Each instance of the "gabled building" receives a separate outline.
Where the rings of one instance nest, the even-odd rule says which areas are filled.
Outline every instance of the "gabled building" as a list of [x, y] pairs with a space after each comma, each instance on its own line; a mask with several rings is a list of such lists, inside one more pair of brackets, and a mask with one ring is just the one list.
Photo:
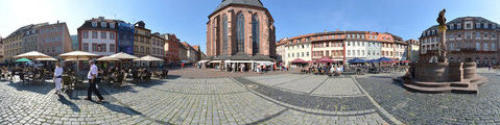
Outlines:
[[151, 51], [150, 55], [156, 57], [163, 59], [165, 58], [165, 52], [164, 48], [165, 42], [166, 40], [159, 34], [161, 33], [153, 33], [151, 36], [150, 43]]
[[346, 64], [350, 60], [356, 58], [367, 60], [377, 59], [383, 57], [390, 58], [396, 60], [406, 60], [405, 53], [408, 45], [403, 41], [401, 37], [388, 33], [384, 33], [365, 31], [336, 31], [334, 32], [324, 32], [307, 34], [283, 39], [276, 43], [279, 56], [285, 65], [289, 66], [294, 59], [301, 59], [312, 63], [322, 58], [331, 58], [335, 63], [342, 64]]
[[164, 49], [167, 63], [172, 64], [180, 64], [181, 60], [179, 56], [180, 54], [180, 49], [183, 45], [181, 44], [179, 39], [177, 38], [175, 34], [162, 34], [163, 37], [166, 41], [164, 45]]
[[[480, 66], [485, 66], [498, 64], [500, 60], [499, 46], [500, 42], [499, 37], [500, 29], [499, 25], [496, 23], [481, 17], [460, 17], [447, 22], [446, 43], [448, 54], [448, 62], [462, 62], [467, 59], [471, 59], [475, 61]], [[441, 36], [440, 34], [439, 36], [437, 24], [423, 31], [419, 39], [420, 43], [420, 59], [428, 60], [429, 56], [426, 56], [430, 53], [438, 50]]]
[[38, 51], [46, 54], [52, 56], [56, 56], [63, 53], [72, 51], [72, 43], [66, 23], [57, 21], [59, 22], [52, 24], [47, 23], [33, 24], [22, 27], [18, 29], [12, 33], [3, 40], [3, 52], [4, 56], [3, 60], [14, 61], [13, 56], [23, 53], [34, 51]]
[[411, 40], [407, 40], [406, 43], [408, 44], [407, 53], [407, 57], [409, 61], [413, 62], [417, 62], [418, 60], [419, 55], [420, 43], [419, 41], [414, 39], [409, 39]]
[[90, 52], [103, 56], [111, 55], [117, 52], [118, 39], [117, 38], [118, 24], [118, 20], [105, 19], [104, 17], [97, 17], [99, 18], [94, 18], [87, 20], [78, 28], [79, 50], [83, 51]]
[[140, 22], [135, 23], [134, 42], [134, 55], [140, 57], [148, 55], [150, 55], [151, 49], [151, 41], [150, 43], [151, 35], [151, 30], [146, 28], [146, 24], [142, 21], [138, 21]]

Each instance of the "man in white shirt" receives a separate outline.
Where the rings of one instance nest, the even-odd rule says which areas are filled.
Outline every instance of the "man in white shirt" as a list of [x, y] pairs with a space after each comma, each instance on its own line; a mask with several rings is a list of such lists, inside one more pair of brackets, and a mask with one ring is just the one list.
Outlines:
[[89, 61], [90, 69], [88, 73], [87, 78], [89, 79], [89, 83], [88, 94], [87, 98], [84, 99], [88, 100], [92, 100], [91, 96], [92, 94], [92, 92], [96, 94], [97, 95], [99, 100], [96, 102], [102, 102], [104, 100], [102, 96], [98, 90], [96, 86], [96, 80], [98, 73], [98, 69], [93, 60], [91, 60]]

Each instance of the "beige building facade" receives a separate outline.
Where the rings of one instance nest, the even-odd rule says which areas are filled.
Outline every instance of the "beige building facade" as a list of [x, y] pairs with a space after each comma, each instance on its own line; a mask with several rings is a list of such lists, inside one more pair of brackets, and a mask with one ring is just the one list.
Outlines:
[[[496, 65], [499, 61], [499, 49], [498, 45], [500, 41], [499, 38], [499, 28], [497, 23], [491, 21], [481, 17], [459, 17], [447, 23], [447, 29], [446, 36], [447, 42], [448, 60], [451, 62], [462, 62], [466, 59], [471, 59], [475, 61], [480, 66]], [[420, 40], [421, 44], [420, 45], [421, 48], [420, 53], [426, 55], [430, 51], [436, 51], [439, 47], [440, 39], [441, 37], [438, 32], [437, 26], [433, 26], [423, 31]]]

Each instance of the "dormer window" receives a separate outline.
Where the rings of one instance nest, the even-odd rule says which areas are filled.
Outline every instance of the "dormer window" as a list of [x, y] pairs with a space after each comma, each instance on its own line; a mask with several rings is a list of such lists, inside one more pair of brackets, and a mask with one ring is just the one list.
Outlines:
[[114, 29], [115, 27], [115, 23], [109, 23], [110, 28]]
[[464, 29], [472, 29], [473, 28], [473, 24], [472, 21], [466, 21], [468, 22], [464, 22]]
[[101, 27], [103, 28], [107, 27], [107, 23], [105, 22], [101, 22]]
[[450, 29], [453, 30], [455, 25], [454, 24], [450, 24]]
[[476, 24], [475, 28], [478, 29], [482, 26], [481, 25], [480, 23], [476, 23]]
[[97, 27], [97, 22], [92, 22], [92, 27]]
[[462, 29], [462, 27], [460, 23], [457, 24], [457, 29]]
[[487, 23], [485, 23], [483, 24], [485, 29], [488, 29], [489, 28]]

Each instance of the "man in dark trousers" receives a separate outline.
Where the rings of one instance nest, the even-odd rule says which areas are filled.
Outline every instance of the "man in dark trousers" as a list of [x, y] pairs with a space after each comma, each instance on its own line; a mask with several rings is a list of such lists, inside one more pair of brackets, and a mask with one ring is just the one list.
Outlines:
[[93, 60], [91, 60], [89, 61], [90, 69], [88, 73], [87, 78], [89, 79], [89, 83], [88, 94], [87, 98], [84, 99], [88, 100], [92, 100], [91, 96], [93, 91], [96, 95], [97, 95], [99, 104], [100, 103], [104, 100], [102, 96], [98, 90], [97, 87], [96, 83], [96, 79], [98, 74], [98, 69]]

